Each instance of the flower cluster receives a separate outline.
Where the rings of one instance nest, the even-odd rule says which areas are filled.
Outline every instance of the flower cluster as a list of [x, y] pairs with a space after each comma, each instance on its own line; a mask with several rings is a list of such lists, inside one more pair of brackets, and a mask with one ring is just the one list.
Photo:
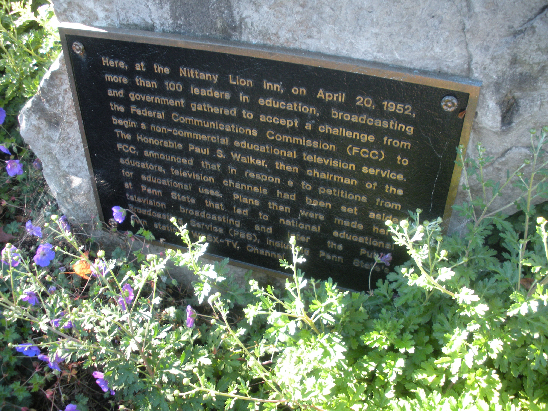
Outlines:
[[[55, 253], [52, 244], [46, 243], [38, 246], [36, 253], [33, 259], [36, 264], [41, 267], [47, 267], [55, 257]], [[1, 251], [1, 263], [14, 267], [18, 266], [21, 260], [21, 256], [18, 249], [14, 246], [10, 244], [6, 244], [5, 248]], [[42, 232], [40, 226], [34, 226], [32, 220], [28, 220], [25, 226], [27, 234], [42, 238]], [[66, 232], [70, 232], [70, 227], [65, 216], [60, 217], [61, 226]]]
[[[92, 374], [95, 379], [96, 377], [96, 382], [103, 391], [105, 392], [109, 391], [108, 381], [104, 378], [104, 374], [102, 372], [96, 371]], [[110, 388], [110, 393], [111, 395], [115, 395], [115, 391], [111, 389]]]
[[47, 362], [50, 368], [55, 370], [60, 371], [59, 363], [64, 361], [64, 358], [58, 355], [56, 351], [53, 361], [52, 359], [51, 361], [47, 355], [41, 353], [39, 348], [30, 343], [24, 343], [19, 345], [15, 346], [16, 351], [30, 357], [38, 357], [38, 359], [42, 361]]

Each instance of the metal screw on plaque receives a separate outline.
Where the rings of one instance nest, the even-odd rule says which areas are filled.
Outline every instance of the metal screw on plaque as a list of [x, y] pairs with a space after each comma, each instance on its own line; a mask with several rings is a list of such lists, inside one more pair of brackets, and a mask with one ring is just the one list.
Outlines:
[[82, 43], [78, 42], [74, 42], [72, 46], [72, 48], [75, 53], [79, 55], [83, 55], [84, 51], [84, 47]]
[[449, 112], [453, 111], [457, 108], [458, 104], [458, 100], [453, 96], [445, 96], [441, 101], [441, 105], [444, 110]]

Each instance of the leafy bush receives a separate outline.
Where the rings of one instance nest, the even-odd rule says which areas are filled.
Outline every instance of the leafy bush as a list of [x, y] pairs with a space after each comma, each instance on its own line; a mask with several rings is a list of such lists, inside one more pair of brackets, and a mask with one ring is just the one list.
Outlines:
[[36, 192], [45, 192], [36, 188], [45, 186], [39, 169], [41, 165], [28, 148], [24, 146], [18, 131], [17, 115], [26, 101], [36, 93], [41, 79], [52, 62], [61, 50], [52, 5], [46, 0], [24, 0], [20, 1], [2, 0], [0, 4], [0, 97], [0, 144], [4, 149], [0, 154], [0, 159], [3, 163], [11, 160], [19, 162], [24, 169], [24, 173], [12, 176], [2, 176], [0, 183], [0, 226], [5, 222], [4, 231], [8, 234], [16, 234], [21, 227], [16, 220], [17, 216], [26, 213], [30, 202], [39, 201], [34, 205], [37, 210], [45, 207], [46, 197], [37, 197]]
[[26, 100], [36, 94], [40, 80], [51, 63], [56, 57], [60, 50], [60, 45], [52, 5], [46, 0], [25, 0], [19, 1], [1, 0], [0, 5], [0, 48], [1, 52], [0, 65], [0, 95], [4, 97], [0, 99], [0, 107], [8, 108], [8, 116], [15, 117]]
[[[0, 175], [0, 241], [5, 242], [18, 236], [22, 229], [21, 221], [33, 210], [46, 210], [52, 208], [53, 198], [48, 194], [40, 170], [40, 163], [23, 144], [17, 129], [17, 116], [24, 103], [34, 94], [45, 71], [59, 52], [60, 48], [54, 25], [53, 7], [45, 0], [16, 1], [2, 0], [0, 4], [0, 124], [0, 164], [2, 164]], [[0, 313], [0, 368], [2, 372], [0, 383], [0, 408], [6, 410], [29, 406], [33, 401], [32, 396], [41, 391], [45, 391], [53, 375], [45, 376], [29, 358], [20, 355], [11, 348], [9, 344], [16, 344], [31, 338], [34, 334], [28, 321], [8, 321], [3, 314], [3, 309]], [[0, 290], [3, 294], [11, 292], [11, 286], [0, 281]], [[12, 173], [5, 175], [4, 167]]]
[[[304, 260], [295, 241], [291, 240], [293, 260], [282, 265], [292, 271], [284, 291], [262, 286], [252, 279], [246, 291], [228, 276], [225, 262], [206, 265], [199, 260], [207, 248], [203, 238], [194, 243], [185, 227], [176, 225], [187, 250], [167, 250], [165, 255], [148, 254], [140, 248], [131, 262], [120, 248], [109, 260], [101, 250], [91, 259], [60, 217], [52, 216], [53, 224], [44, 227], [42, 246], [50, 242], [61, 246], [37, 248], [33, 261], [9, 243], [2, 253], [2, 290], [0, 302], [8, 325], [25, 320], [30, 326], [23, 341], [7, 349], [6, 356], [16, 361], [34, 354], [60, 381], [72, 375], [95, 380], [107, 399], [113, 396], [127, 409], [196, 410], [210, 409], [415, 410], [539, 410], [547, 408], [548, 305], [548, 237], [545, 217], [536, 218], [536, 233], [528, 230], [534, 196], [548, 196], [546, 159], [542, 148], [548, 136], [546, 127], [540, 134], [532, 133], [531, 159], [499, 185], [483, 181], [486, 196], [456, 207], [470, 219], [467, 236], [443, 236], [440, 221], [420, 221], [420, 209], [398, 225], [387, 222], [396, 243], [407, 248], [411, 260], [391, 273], [371, 294], [339, 290], [333, 283], [305, 279], [297, 266]], [[515, 202], [525, 215], [521, 230], [488, 207], [509, 183], [523, 187], [523, 194]], [[168, 275], [168, 261], [196, 272], [195, 296], [186, 295]], [[489, 162], [480, 146], [477, 160], [464, 160], [466, 185], [472, 177], [482, 177], [482, 168]], [[71, 405], [86, 411], [88, 398], [81, 393], [55, 399], [57, 408]], [[498, 253], [487, 244], [495, 228], [502, 239], [503, 253]], [[114, 216], [119, 223], [126, 217], [126, 211], [116, 208]], [[24, 401], [22, 384], [10, 392]], [[74, 275], [53, 268], [61, 265], [72, 266]], [[28, 380], [23, 388], [29, 389], [38, 381]], [[377, 264], [390, 262], [377, 258]]]

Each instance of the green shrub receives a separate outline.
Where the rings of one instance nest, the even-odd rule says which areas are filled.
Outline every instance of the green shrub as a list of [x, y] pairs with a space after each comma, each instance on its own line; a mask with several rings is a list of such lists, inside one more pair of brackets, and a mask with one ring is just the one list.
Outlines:
[[50, 64], [56, 57], [60, 51], [60, 45], [52, 6], [47, 0], [24, 0], [20, 1], [2, 0], [0, 4], [0, 48], [1, 52], [0, 65], [0, 107], [5, 107], [9, 117], [15, 118], [23, 104], [37, 92], [39, 83]]
[[[332, 281], [319, 282], [305, 278], [298, 267], [303, 260], [298, 245], [291, 239], [293, 260], [282, 264], [292, 272], [283, 291], [261, 286], [252, 279], [246, 291], [227, 275], [226, 262], [205, 265], [200, 258], [207, 249], [203, 238], [193, 242], [185, 226], [177, 226], [187, 251], [167, 250], [165, 255], [147, 255], [142, 247], [132, 260], [120, 249], [108, 260], [100, 250], [90, 259], [61, 219], [53, 215], [53, 224], [44, 227], [44, 242], [66, 245], [38, 250], [32, 260], [8, 243], [3, 252], [1, 305], [7, 324], [26, 320], [32, 330], [25, 337], [31, 355], [39, 353], [59, 382], [68, 377], [69, 365], [81, 364], [80, 378], [93, 377], [109, 399], [112, 395], [127, 409], [143, 410], [292, 409], [331, 410], [538, 410], [547, 409], [548, 311], [548, 237], [545, 218], [538, 215], [534, 233], [529, 230], [535, 197], [548, 195], [546, 158], [542, 148], [548, 136], [548, 128], [532, 135], [531, 157], [501, 184], [481, 181], [482, 170], [489, 161], [480, 146], [477, 160], [462, 160], [467, 187], [471, 178], [479, 178], [484, 188], [484, 195], [456, 208], [469, 218], [468, 233], [463, 237], [442, 235], [441, 220], [420, 221], [420, 209], [398, 225], [387, 222], [396, 243], [406, 248], [411, 259], [377, 284], [372, 294], [339, 290]], [[523, 194], [513, 201], [524, 214], [522, 228], [488, 208], [510, 183], [523, 188]], [[168, 262], [189, 268], [198, 275], [194, 297], [187, 295], [168, 277]], [[72, 401], [83, 411], [88, 397], [68, 394], [54, 403], [60, 409]], [[496, 230], [502, 240], [502, 252], [490, 248], [488, 240]], [[59, 272], [59, 265], [72, 266], [77, 275]], [[113, 218], [123, 220], [127, 211], [117, 208]], [[17, 265], [9, 264], [14, 254], [21, 254]], [[25, 348], [12, 342], [12, 350]]]
[[[30, 201], [39, 201], [33, 206], [37, 209], [43, 208], [46, 200], [36, 195], [37, 188], [45, 185], [40, 172], [36, 170], [40, 165], [28, 148], [24, 146], [18, 131], [17, 115], [26, 101], [36, 93], [39, 83], [46, 71], [60, 51], [60, 44], [52, 5], [46, 0], [24, 0], [20, 1], [0, 0], [0, 106], [3, 113], [0, 123], [0, 143], [12, 156], [6, 156], [0, 152], [0, 160], [14, 160], [22, 162], [24, 173], [11, 179], [2, 172], [0, 184], [0, 226], [5, 223], [4, 231], [9, 234], [16, 234], [20, 227], [15, 220], [17, 215], [25, 214]], [[3, 169], [5, 161], [0, 161]]]
[[[42, 174], [38, 171], [39, 161], [32, 165], [34, 159], [31, 152], [23, 145], [17, 129], [17, 116], [24, 103], [34, 94], [45, 71], [59, 52], [60, 48], [54, 25], [53, 10], [49, 2], [41, 0], [16, 2], [1, 0], [0, 8], [0, 106], [3, 113], [0, 130], [0, 143], [11, 155], [0, 154], [0, 187], [0, 230], [2, 241], [6, 241], [5, 234], [17, 237], [22, 227], [18, 220], [32, 209], [47, 209], [52, 198], [46, 194]], [[11, 348], [9, 344], [17, 344], [35, 336], [29, 322], [16, 320], [8, 321], [1, 310], [0, 315], [0, 345], [1, 349], [0, 362], [1, 375], [0, 384], [0, 408], [6, 410], [19, 410], [21, 406], [30, 406], [33, 401], [32, 396], [47, 386], [50, 376], [44, 379], [44, 374], [36, 370], [30, 358], [21, 356]], [[7, 160], [19, 161], [23, 169], [23, 173], [12, 178], [6, 175], [4, 168]], [[11, 293], [11, 285], [0, 280], [0, 291], [3, 295]]]

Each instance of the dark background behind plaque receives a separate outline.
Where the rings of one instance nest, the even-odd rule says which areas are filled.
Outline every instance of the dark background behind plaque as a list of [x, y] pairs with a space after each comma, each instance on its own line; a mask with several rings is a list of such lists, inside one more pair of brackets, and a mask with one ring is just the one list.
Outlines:
[[[369, 218], [371, 212], [405, 218], [407, 210], [423, 209], [423, 218], [443, 216], [453, 174], [456, 148], [460, 141], [464, 120], [458, 116], [468, 105], [469, 93], [454, 90], [302, 64], [217, 52], [73, 35], [65, 35], [89, 155], [96, 181], [100, 207], [106, 220], [112, 216], [112, 206], [130, 207], [126, 193], [147, 197], [139, 188], [142, 183], [163, 191], [162, 201], [168, 205], [166, 211], [186, 221], [212, 222], [204, 219], [180, 214], [179, 206], [231, 216], [242, 221], [239, 231], [253, 235], [250, 240], [229, 233], [233, 225], [214, 223], [225, 231], [222, 235], [199, 229], [195, 231], [211, 234], [208, 253], [279, 271], [279, 260], [248, 251], [249, 246], [282, 253], [287, 260], [292, 256], [288, 250], [266, 245], [266, 239], [288, 243], [288, 233], [299, 233], [310, 240], [298, 243], [310, 251], [303, 269], [308, 275], [320, 279], [332, 278], [341, 286], [362, 290], [368, 289], [369, 268], [363, 265], [373, 261], [359, 250], [381, 253], [393, 252], [395, 263], [401, 263], [406, 255], [404, 250], [381, 248], [333, 237], [334, 230], [391, 243], [390, 237], [372, 233], [373, 225], [384, 229], [384, 222]], [[192, 190], [182, 193], [196, 198], [196, 204], [183, 204], [169, 198], [170, 188], [144, 182], [139, 177], [146, 171], [120, 165], [120, 159], [129, 155], [117, 150], [117, 143], [130, 143], [138, 148], [139, 154], [130, 158], [163, 165], [168, 174], [145, 173], [192, 184]], [[146, 123], [227, 137], [230, 145], [211, 144], [146, 130], [124, 128], [111, 123], [112, 115]], [[261, 201], [260, 207], [249, 207], [250, 217], [237, 216], [232, 208], [245, 206], [233, 200], [233, 192], [240, 192], [221, 183], [228, 178], [268, 189], [268, 194], [242, 193]], [[330, 117], [332, 107], [345, 112], [396, 121], [415, 127], [412, 135], [397, 131], [334, 119]], [[205, 120], [216, 120], [258, 130], [257, 137], [174, 123], [171, 119], [171, 112]], [[335, 144], [337, 152], [328, 152], [266, 139], [267, 130]], [[127, 96], [130, 91], [186, 99], [185, 109], [178, 109], [146, 103], [130, 102]], [[270, 108], [256, 104], [259, 97], [299, 102], [318, 108], [319, 116]], [[318, 126], [324, 124], [375, 135], [375, 143], [359, 143], [349, 138], [318, 132]], [[266, 153], [238, 149], [233, 146], [234, 140], [298, 151], [297, 159], [290, 159]], [[302, 152], [329, 157], [357, 165], [355, 171], [340, 170], [302, 160]], [[306, 169], [314, 169], [358, 179], [358, 186], [348, 186], [306, 176]], [[183, 143], [185, 149], [174, 152], [164, 148], [136, 143], [136, 133]], [[193, 101], [237, 109], [237, 118], [191, 111], [189, 105]], [[180, 166], [142, 156], [145, 149], [195, 159], [193, 167]], [[296, 130], [261, 122], [257, 118], [261, 113], [299, 119], [300, 127]], [[340, 189], [367, 196], [367, 204], [317, 193], [319, 186]], [[348, 144], [385, 151], [386, 159], [382, 162], [347, 154]], [[231, 100], [200, 98], [190, 95], [189, 86], [230, 91]], [[220, 74], [218, 84], [179, 76], [179, 67], [195, 68], [203, 72]], [[216, 183], [205, 183], [169, 175], [170, 165], [213, 177]], [[206, 209], [203, 201], [215, 199], [198, 192], [199, 186], [221, 191], [225, 210]], [[390, 180], [362, 173], [362, 166], [388, 169], [405, 175], [405, 181]], [[166, 112], [165, 121], [129, 115], [130, 105]], [[181, 240], [172, 233], [153, 229], [153, 222], [170, 223], [140, 215], [157, 238], [164, 238], [167, 243], [179, 245]], [[414, 116], [385, 112], [380, 105], [382, 101], [400, 102], [411, 105]], [[230, 159], [230, 151], [267, 160], [269, 168], [237, 163]], [[325, 103], [316, 97], [319, 89], [346, 93], [345, 103]], [[319, 233], [289, 227], [279, 222], [280, 217], [320, 226]], [[242, 176], [245, 169], [281, 178], [281, 184], [262, 182]], [[105, 73], [125, 75], [130, 81], [129, 86], [106, 84]], [[138, 88], [133, 81], [136, 75], [158, 82], [158, 90]], [[254, 80], [255, 88], [246, 88], [229, 84], [228, 75]], [[408, 151], [381, 144], [385, 136], [412, 144]], [[124, 61], [130, 68], [126, 71], [104, 66], [101, 57]], [[276, 170], [271, 166], [278, 160], [299, 168], [298, 175]], [[442, 109], [441, 100], [448, 95], [456, 97], [459, 108], [449, 112]], [[361, 222], [363, 231], [336, 225], [334, 217]], [[261, 89], [263, 80], [284, 85], [285, 93], [279, 94]], [[166, 91], [163, 85], [165, 78], [184, 85], [183, 93]], [[370, 97], [375, 103], [375, 109], [355, 106], [356, 95]], [[332, 203], [331, 210], [304, 204], [307, 197]], [[375, 205], [376, 197], [401, 204], [399, 211]], [[188, 143], [211, 149], [207, 156], [187, 152]], [[200, 160], [221, 164], [221, 173], [200, 168]], [[298, 215], [300, 209], [323, 214], [323, 222]], [[125, 89], [124, 99], [117, 99], [107, 96], [107, 88]], [[268, 210], [269, 201], [292, 208], [290, 213]], [[172, 69], [169, 76], [153, 73], [154, 62]], [[384, 192], [385, 183], [401, 189], [405, 195], [399, 196]], [[132, 141], [123, 141], [116, 137], [115, 128], [131, 133]], [[342, 205], [359, 207], [358, 215], [348, 215], [340, 211]], [[112, 101], [125, 105], [126, 113], [114, 113], [109, 105]], [[295, 195], [296, 200], [284, 200], [276, 196], [277, 189]], [[75, 41], [83, 44], [85, 52], [80, 56], [70, 48]], [[307, 95], [296, 96], [289, 93], [291, 87], [306, 88]], [[410, 161], [407, 167], [396, 164], [396, 155], [404, 156]], [[241, 117], [242, 108], [254, 112], [252, 121]], [[250, 103], [240, 103], [237, 98], [241, 91], [250, 97]], [[260, 210], [271, 215], [268, 222], [260, 221], [257, 214]], [[122, 178], [122, 168], [134, 171], [133, 179]], [[143, 61], [148, 71], [135, 72], [134, 65]], [[271, 233], [256, 231], [256, 223], [273, 229]], [[377, 190], [366, 190], [366, 182], [378, 182]], [[371, 283], [385, 276], [383, 272], [373, 272]], [[329, 241], [342, 245], [342, 250], [328, 248]], [[300, 188], [303, 181], [312, 184], [311, 192]], [[238, 168], [238, 175], [229, 175], [228, 165]], [[305, 122], [313, 122], [312, 131], [304, 130]], [[215, 155], [218, 149], [223, 150], [225, 159]], [[126, 221], [120, 229], [131, 228]], [[133, 190], [125, 188], [127, 183], [132, 183]], [[332, 258], [320, 257], [322, 251]]]

